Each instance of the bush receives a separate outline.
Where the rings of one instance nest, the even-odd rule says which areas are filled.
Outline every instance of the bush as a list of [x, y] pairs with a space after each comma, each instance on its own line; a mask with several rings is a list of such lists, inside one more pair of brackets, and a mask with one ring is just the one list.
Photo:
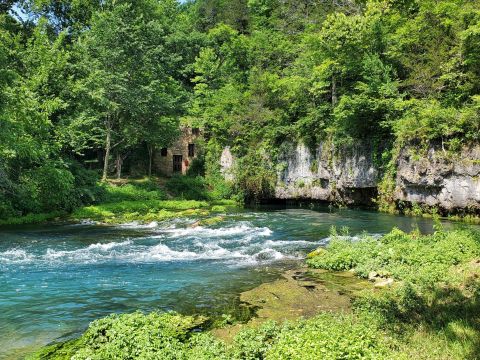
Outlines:
[[150, 181], [142, 182], [131, 183], [119, 186], [111, 185], [103, 185], [104, 190], [106, 194], [103, 199], [103, 203], [113, 203], [125, 201], [140, 201], [157, 200], [161, 200], [165, 199], [165, 195], [163, 191], [155, 183]]
[[4, 220], [0, 220], [0, 225], [15, 225], [30, 224], [41, 223], [55, 219], [64, 216], [66, 212], [58, 211], [48, 213], [32, 214], [28, 214], [24, 216], [14, 217], [8, 217]]
[[132, 314], [114, 315], [92, 322], [87, 330], [79, 339], [68, 342], [60, 346], [55, 346], [46, 348], [31, 358], [63, 359], [70, 358], [75, 360], [88, 359], [173, 359], [209, 359], [216, 358], [223, 349], [222, 345], [210, 336], [203, 334], [197, 334], [192, 331], [202, 326], [206, 319], [201, 317], [182, 316], [175, 313], [158, 313], [154, 312], [147, 315], [138, 312]]
[[6, 196], [0, 193], [0, 219], [6, 219], [6, 218], [14, 216], [16, 212], [11, 202], [7, 200]]
[[374, 318], [366, 316], [360, 317], [350, 314], [334, 314], [324, 313], [314, 318], [298, 322], [292, 326], [285, 326], [277, 335], [276, 341], [266, 353], [265, 359], [296, 359], [300, 360], [315, 359], [389, 359], [389, 351], [378, 324]]
[[267, 322], [257, 328], [248, 328], [241, 331], [235, 338], [233, 343], [228, 346], [207, 333], [199, 333], [194, 331], [204, 325], [206, 319], [201, 317], [183, 316], [173, 313], [153, 313], [145, 315], [138, 312], [132, 314], [114, 315], [92, 322], [87, 331], [78, 339], [59, 345], [49, 346], [36, 354], [31, 358], [66, 359], [151, 359], [236, 359], [240, 360], [273, 359], [384, 359], [388, 351], [377, 324], [373, 318], [365, 316], [358, 318], [354, 315], [345, 315], [323, 314], [311, 319], [283, 325]]
[[317, 256], [313, 256], [307, 260], [308, 266], [330, 270], [347, 270], [354, 269], [359, 276], [366, 277], [372, 271], [389, 274], [398, 280], [405, 280], [416, 284], [433, 287], [437, 282], [448, 280], [449, 268], [476, 257], [480, 256], [480, 233], [467, 229], [460, 229], [448, 232], [438, 231], [431, 235], [407, 234], [398, 229], [394, 229], [388, 234], [377, 240], [369, 236], [365, 236], [358, 241], [349, 241], [335, 235], [326, 250]]
[[[73, 161], [68, 163], [48, 161], [42, 165], [23, 172], [16, 183], [9, 182], [8, 192], [10, 196], [3, 195], [0, 188], [0, 218], [5, 219], [27, 213], [31, 216], [20, 221], [34, 220], [33, 214], [44, 215], [51, 212], [69, 212], [78, 207], [100, 201], [105, 196], [105, 190], [97, 184], [98, 176], [96, 172], [86, 169], [77, 162]], [[8, 223], [13, 223], [10, 218]]]
[[188, 200], [208, 200], [209, 197], [206, 184], [205, 179], [199, 176], [194, 177], [190, 176], [184, 176], [178, 175], [171, 178], [166, 184], [166, 188], [173, 196]]
[[75, 198], [72, 196], [74, 192], [74, 176], [64, 165], [51, 162], [46, 162], [44, 165], [28, 171], [21, 176], [17, 194], [21, 211], [34, 213], [61, 210], [70, 211], [75, 205]]
[[238, 192], [242, 193], [247, 201], [257, 202], [262, 199], [266, 199], [271, 198], [275, 188], [276, 175], [273, 169], [269, 168], [267, 159], [258, 152], [257, 151], [246, 155], [238, 160], [235, 173], [235, 184]]
[[74, 187], [73, 196], [75, 200], [75, 207], [83, 206], [102, 201], [106, 196], [105, 188], [98, 184], [99, 174], [95, 171], [84, 168], [81, 164], [73, 160], [68, 166], [74, 177]]

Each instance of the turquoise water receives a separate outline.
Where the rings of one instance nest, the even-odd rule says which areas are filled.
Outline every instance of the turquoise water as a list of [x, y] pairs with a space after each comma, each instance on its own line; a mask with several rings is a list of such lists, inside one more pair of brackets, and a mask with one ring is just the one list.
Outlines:
[[295, 266], [310, 250], [328, 243], [329, 228], [333, 225], [339, 227], [348, 226], [352, 235], [366, 231], [372, 234], [383, 234], [395, 226], [410, 231], [414, 225], [424, 232], [432, 231], [431, 220], [392, 216], [358, 210], [339, 210], [332, 212], [327, 208], [315, 209], [263, 209], [226, 215], [224, 222], [212, 227], [193, 227], [194, 218], [141, 225], [133, 223], [120, 226], [104, 226], [96, 224], [24, 226], [0, 230], [0, 358], [17, 358], [45, 344], [70, 338], [82, 332], [92, 320], [116, 312], [163, 310], [175, 310], [184, 313], [202, 312], [215, 314], [229, 311], [235, 304], [240, 292], [277, 277], [285, 267]]

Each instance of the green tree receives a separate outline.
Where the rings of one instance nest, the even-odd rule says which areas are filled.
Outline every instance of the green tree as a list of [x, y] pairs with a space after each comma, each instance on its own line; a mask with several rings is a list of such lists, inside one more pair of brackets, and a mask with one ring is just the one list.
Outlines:
[[77, 84], [79, 91], [84, 94], [87, 101], [84, 112], [79, 118], [79, 122], [91, 118], [101, 120], [105, 151], [103, 171], [103, 180], [107, 177], [109, 170], [109, 160], [113, 149], [117, 154], [117, 175], [120, 176], [122, 159], [128, 149], [140, 143], [151, 118], [171, 115], [179, 112], [184, 95], [181, 83], [172, 76], [172, 55], [167, 46], [172, 29], [176, 6], [172, 0], [161, 5], [154, 1], [145, 0], [134, 5], [128, 3], [112, 4], [111, 8], [96, 14], [92, 21], [91, 29], [80, 39], [79, 48], [83, 54], [82, 65], [88, 75]]

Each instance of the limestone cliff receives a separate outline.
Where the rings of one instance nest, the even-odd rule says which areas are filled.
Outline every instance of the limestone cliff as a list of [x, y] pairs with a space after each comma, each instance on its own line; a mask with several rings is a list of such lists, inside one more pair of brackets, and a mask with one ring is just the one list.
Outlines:
[[279, 199], [310, 199], [351, 204], [371, 204], [371, 200], [375, 197], [379, 174], [373, 160], [373, 152], [370, 146], [362, 144], [349, 151], [335, 151], [333, 147], [322, 142], [316, 149], [314, 154], [303, 144], [285, 148], [279, 158], [277, 185], [275, 189], [275, 196]]
[[[336, 149], [330, 144], [322, 142], [313, 151], [302, 144], [284, 144], [277, 161], [277, 181], [274, 195], [275, 199], [286, 199], [293, 200], [307, 199], [341, 203], [349, 205], [373, 205], [377, 194], [377, 187], [383, 176], [375, 161], [374, 147], [366, 143], [359, 143], [351, 149]], [[396, 160], [395, 190], [392, 197], [397, 204], [410, 206], [414, 203], [438, 208], [446, 212], [463, 212], [480, 213], [480, 145], [463, 148], [457, 155], [448, 154], [440, 148], [432, 146], [421, 156], [412, 148], [404, 148]], [[224, 175], [232, 181], [232, 170], [234, 158], [227, 147], [222, 155], [222, 167]]]
[[440, 148], [430, 147], [426, 156], [418, 156], [411, 150], [407, 148], [402, 151], [397, 161], [396, 187], [394, 197], [398, 201], [404, 201], [410, 203], [415, 203], [438, 207], [447, 211], [459, 211], [476, 212], [480, 211], [480, 145], [463, 148], [457, 155], [448, 155]]

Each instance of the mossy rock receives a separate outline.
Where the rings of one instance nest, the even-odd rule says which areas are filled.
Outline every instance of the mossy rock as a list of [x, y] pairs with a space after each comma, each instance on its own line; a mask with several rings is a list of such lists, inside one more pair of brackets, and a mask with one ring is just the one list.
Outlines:
[[201, 220], [198, 224], [198, 225], [203, 226], [212, 226], [217, 224], [223, 221], [225, 217], [221, 216], [216, 216], [214, 217], [213, 217]]
[[307, 254], [307, 259], [312, 259], [312, 258], [325, 255], [328, 251], [326, 249], [322, 248], [319, 248]]

